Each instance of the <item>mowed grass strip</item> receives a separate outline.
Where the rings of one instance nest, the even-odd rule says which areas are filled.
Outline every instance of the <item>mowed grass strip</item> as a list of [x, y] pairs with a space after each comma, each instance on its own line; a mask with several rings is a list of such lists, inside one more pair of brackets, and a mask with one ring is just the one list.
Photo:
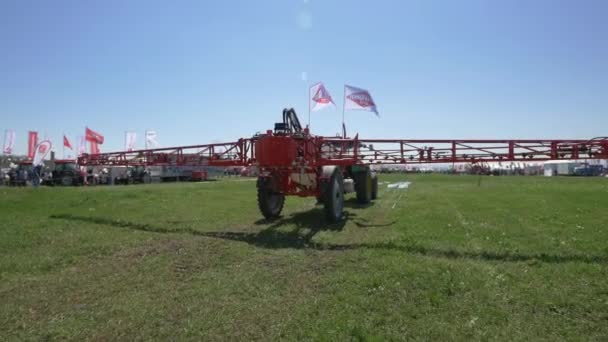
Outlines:
[[[4, 340], [212, 339], [217, 340], [254, 339], [377, 340], [394, 339], [604, 340], [608, 339], [608, 179], [446, 176], [434, 175], [382, 175], [380, 198], [369, 206], [358, 205], [352, 196], [347, 196], [345, 221], [339, 224], [326, 224], [321, 207], [312, 198], [288, 198], [282, 218], [272, 222], [262, 220], [257, 208], [254, 181], [239, 179], [211, 182], [84, 188], [0, 189], [0, 337]], [[388, 182], [411, 181], [410, 189], [387, 189]]]

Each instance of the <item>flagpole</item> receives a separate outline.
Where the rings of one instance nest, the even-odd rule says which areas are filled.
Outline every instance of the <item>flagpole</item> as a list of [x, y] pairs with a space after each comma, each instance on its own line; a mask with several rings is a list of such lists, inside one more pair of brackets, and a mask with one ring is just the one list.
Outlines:
[[310, 130], [310, 120], [311, 110], [311, 106], [310, 101], [311, 103], [310, 92], [310, 85], [308, 88], [307, 100], [308, 104], [308, 127]]
[[[345, 111], [346, 93], [346, 85], [344, 85], [344, 92], [343, 103], [342, 120], [343, 136], [344, 134], [345, 128]], [[342, 137], [345, 138], [344, 136]]]

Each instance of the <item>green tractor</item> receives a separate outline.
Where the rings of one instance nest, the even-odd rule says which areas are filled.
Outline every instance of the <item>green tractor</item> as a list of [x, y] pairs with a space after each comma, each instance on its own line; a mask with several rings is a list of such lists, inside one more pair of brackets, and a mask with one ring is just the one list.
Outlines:
[[142, 165], [136, 165], [134, 166], [130, 166], [123, 170], [119, 175], [114, 178], [114, 184], [121, 184], [125, 185], [132, 184], [146, 184], [151, 183], [151, 179], [150, 174], [146, 167]]
[[84, 175], [81, 171], [79, 167], [74, 160], [55, 160], [55, 168], [52, 173], [52, 184], [62, 186], [79, 186], [84, 184]]
[[132, 180], [132, 183], [137, 184], [147, 184], [151, 183], [151, 179], [150, 174], [146, 167], [141, 165], [137, 165], [130, 168], [130, 176]]

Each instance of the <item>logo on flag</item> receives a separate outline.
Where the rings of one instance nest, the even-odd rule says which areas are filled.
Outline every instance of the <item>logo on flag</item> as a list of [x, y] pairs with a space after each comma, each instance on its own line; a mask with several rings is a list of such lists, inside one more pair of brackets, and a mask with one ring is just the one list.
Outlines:
[[47, 152], [48, 146], [44, 144], [40, 144], [39, 146], [38, 144], [38, 151], [36, 152], [40, 153], [44, 153], [43, 154]]
[[331, 96], [323, 84], [320, 82], [310, 87], [310, 107], [311, 111], [319, 110], [331, 105], [336, 106]]
[[50, 141], [48, 140], [42, 140], [38, 145], [35, 150], [35, 153], [33, 157], [33, 163], [31, 163], [35, 166], [41, 165], [45, 157], [47, 156], [51, 149], [52, 145]]
[[378, 117], [379, 115], [375, 103], [371, 95], [367, 90], [351, 86], [345, 85], [345, 89], [344, 110], [362, 110], [374, 112]]
[[146, 148], [150, 147], [154, 147], [158, 146], [157, 137], [157, 132], [155, 131], [146, 131]]

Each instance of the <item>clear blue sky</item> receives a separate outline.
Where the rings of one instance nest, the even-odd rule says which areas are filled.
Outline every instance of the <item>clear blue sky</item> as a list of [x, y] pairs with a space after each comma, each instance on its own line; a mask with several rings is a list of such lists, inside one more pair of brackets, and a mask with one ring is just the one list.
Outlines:
[[505, 0], [501, 1], [376, 1], [332, 0], [153, 1], [149, 0], [63, 1], [1, 0], [0, 7], [0, 130], [16, 129], [18, 153], [26, 150], [26, 130], [37, 130], [60, 145], [62, 132], [68, 133], [73, 140], [84, 131], [85, 124], [106, 136], [102, 151], [123, 149], [125, 130], [137, 131], [141, 137], [146, 129], [156, 129], [162, 146], [229, 141], [271, 128], [285, 106], [293, 106], [306, 122], [308, 85], [323, 80], [339, 108], [312, 113], [313, 133], [334, 134], [340, 130], [343, 83], [370, 89], [381, 115], [380, 119], [367, 112], [346, 112], [348, 132], [358, 131], [362, 137], [431, 138], [585, 138], [608, 134], [608, 1]]

